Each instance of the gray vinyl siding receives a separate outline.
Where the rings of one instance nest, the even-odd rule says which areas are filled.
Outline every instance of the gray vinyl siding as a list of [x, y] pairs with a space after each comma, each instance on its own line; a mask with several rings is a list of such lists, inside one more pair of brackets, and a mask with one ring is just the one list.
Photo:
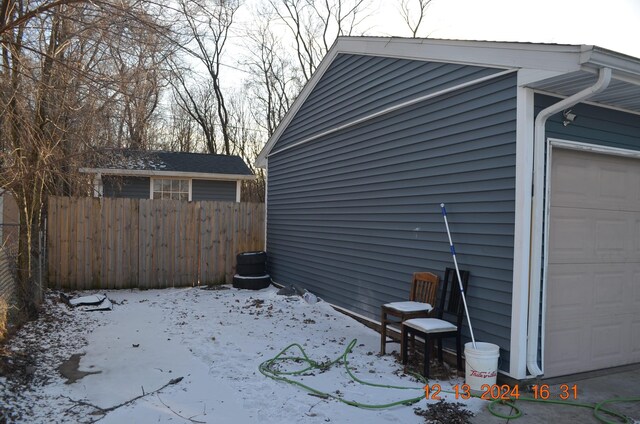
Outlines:
[[[556, 138], [632, 150], [640, 150], [640, 116], [616, 110], [608, 109], [585, 104], [579, 104], [571, 108], [577, 116], [575, 122], [567, 126], [562, 125], [562, 114], [558, 113], [550, 118], [547, 123], [547, 137]], [[535, 99], [536, 113], [548, 106], [562, 99], [536, 94]]]
[[104, 197], [138, 198], [143, 199], [150, 199], [150, 177], [132, 177], [110, 176], [102, 176], [103, 184], [103, 193]]
[[199, 180], [195, 179], [192, 182], [192, 201], [199, 201], [210, 200], [221, 201], [236, 201], [236, 181]]
[[339, 54], [321, 79], [280, 138], [274, 151], [329, 129], [365, 116], [393, 105], [499, 72], [499, 69], [485, 68], [446, 63], [438, 63], [369, 56]]
[[[516, 80], [514, 73], [413, 105], [279, 153], [280, 141], [276, 145], [268, 164], [268, 212], [267, 247], [269, 255], [269, 271], [277, 283], [302, 285], [327, 301], [377, 320], [382, 303], [407, 299], [412, 272], [431, 269], [442, 276], [445, 267], [453, 266], [439, 203], [445, 202], [461, 268], [470, 270], [469, 309], [477, 339], [498, 344], [502, 350], [501, 369], [507, 370], [510, 333], [515, 195]], [[362, 91], [352, 93], [333, 92], [354, 104], [362, 101]], [[304, 123], [297, 123], [298, 115], [291, 124], [301, 129]], [[331, 91], [325, 105], [334, 104]], [[297, 137], [306, 137], [310, 132], [300, 132]], [[379, 108], [388, 105], [379, 100]]]

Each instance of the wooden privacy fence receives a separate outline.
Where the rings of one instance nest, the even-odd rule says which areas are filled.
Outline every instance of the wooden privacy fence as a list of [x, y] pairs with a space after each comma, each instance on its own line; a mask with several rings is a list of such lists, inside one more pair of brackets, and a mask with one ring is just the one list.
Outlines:
[[264, 204], [203, 201], [193, 202], [142, 199], [50, 197], [48, 205], [48, 278], [50, 287], [74, 289], [147, 288], [159, 288], [231, 282], [234, 271], [236, 252], [264, 249]]

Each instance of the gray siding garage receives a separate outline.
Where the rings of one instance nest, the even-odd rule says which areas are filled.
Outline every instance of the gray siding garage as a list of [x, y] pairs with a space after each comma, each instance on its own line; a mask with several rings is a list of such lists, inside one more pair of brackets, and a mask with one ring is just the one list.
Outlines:
[[[407, 299], [413, 271], [442, 272], [453, 264], [439, 204], [445, 202], [460, 267], [471, 272], [468, 293], [469, 312], [476, 339], [500, 346], [499, 371], [517, 379], [565, 374], [640, 361], [639, 254], [640, 209], [636, 208], [640, 170], [640, 60], [596, 47], [450, 40], [341, 37], [328, 53], [256, 160], [267, 169], [267, 243], [269, 270], [276, 283], [301, 285], [329, 302], [376, 322], [383, 303]], [[598, 220], [584, 226], [574, 219], [590, 206], [576, 199], [577, 192], [596, 199]], [[629, 195], [622, 200], [630, 209], [608, 208], [606, 198], [615, 193], [610, 184]], [[613, 167], [628, 177], [628, 181], [609, 171]]]
[[[271, 262], [270, 271], [275, 280], [303, 285], [330, 302], [371, 318], [377, 317], [382, 302], [406, 299], [412, 274], [417, 270], [431, 270], [441, 273], [452, 264], [439, 204], [447, 202], [461, 264], [473, 274], [469, 291], [469, 308], [475, 319], [484, 323], [481, 337], [508, 350], [512, 270], [515, 170], [515, 73], [488, 81], [444, 97], [422, 102], [368, 122], [366, 127], [356, 126], [270, 157], [267, 248]], [[355, 68], [346, 74], [359, 75], [362, 58], [354, 56], [349, 61]], [[475, 68], [456, 75], [488, 74]], [[449, 86], [457, 84], [454, 73], [447, 73]], [[398, 68], [388, 78], [389, 83], [397, 81]], [[350, 110], [339, 102], [333, 110]], [[376, 97], [368, 92], [358, 94], [364, 98]], [[443, 131], [450, 126], [456, 126], [456, 132]]]

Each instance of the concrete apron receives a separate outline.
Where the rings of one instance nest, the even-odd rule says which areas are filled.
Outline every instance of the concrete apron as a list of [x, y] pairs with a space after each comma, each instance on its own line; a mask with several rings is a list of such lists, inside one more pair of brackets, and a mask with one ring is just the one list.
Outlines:
[[[569, 397], [568, 402], [574, 402], [596, 404], [605, 400], [619, 398], [640, 397], [640, 363], [627, 366], [537, 381], [529, 381], [521, 385], [520, 397], [534, 397], [534, 393], [527, 389], [534, 385], [538, 385], [538, 398], [548, 393], [541, 390], [548, 390], [549, 400], [560, 400], [560, 395], [564, 389], [568, 391]], [[517, 419], [508, 420], [494, 416], [485, 408], [470, 420], [475, 424], [499, 423], [530, 424], [547, 422], [556, 424], [567, 423], [601, 423], [594, 417], [592, 409], [537, 402], [530, 402], [521, 400], [514, 403], [522, 412], [522, 416]], [[618, 412], [630, 418], [632, 423], [640, 424], [640, 402], [606, 404], [605, 408]], [[510, 414], [510, 408], [498, 406], [497, 411], [503, 414]], [[612, 422], [617, 422], [615, 417], [604, 416]], [[576, 389], [577, 395], [574, 400], [573, 385]]]

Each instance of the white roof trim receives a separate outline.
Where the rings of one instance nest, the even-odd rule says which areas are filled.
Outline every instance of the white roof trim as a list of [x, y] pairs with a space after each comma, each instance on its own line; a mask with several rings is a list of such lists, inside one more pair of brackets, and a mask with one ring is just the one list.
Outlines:
[[80, 173], [85, 173], [107, 175], [133, 176], [164, 177], [189, 178], [208, 180], [226, 180], [230, 181], [245, 180], [255, 180], [255, 175], [232, 174], [214, 173], [191, 172], [171, 171], [143, 170], [118, 169], [104, 168], [79, 168]]
[[450, 40], [376, 37], [339, 37], [326, 55], [256, 159], [256, 166], [265, 167], [267, 157], [277, 142], [335, 58], [339, 54], [354, 54], [451, 63], [506, 69], [516, 69], [532, 71], [521, 79], [520, 83], [531, 83], [544, 77], [586, 70], [594, 70], [605, 65], [612, 69], [614, 78], [629, 81], [640, 82], [640, 60], [636, 58], [590, 45], [566, 45], [505, 42]]
[[553, 70], [566, 72], [579, 69], [580, 63], [580, 53], [592, 46], [570, 45], [555, 45], [523, 43], [476, 41], [429, 39], [384, 38], [374, 37], [339, 37], [333, 48], [337, 48], [340, 53], [349, 53], [390, 57], [414, 60], [435, 61], [487, 67], [504, 68], [525, 68]]

